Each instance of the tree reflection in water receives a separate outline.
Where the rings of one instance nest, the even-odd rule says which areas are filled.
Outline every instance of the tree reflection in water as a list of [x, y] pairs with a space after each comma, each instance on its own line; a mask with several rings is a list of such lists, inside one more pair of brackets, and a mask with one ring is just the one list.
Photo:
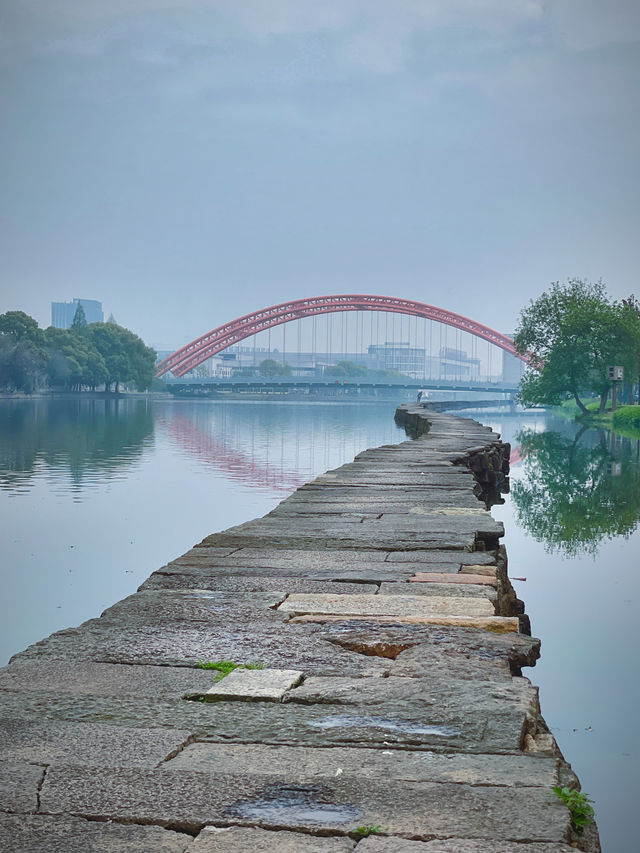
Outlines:
[[65, 399], [53, 400], [44, 398], [31, 401], [3, 401], [3, 410], [0, 419], [0, 488], [10, 490], [22, 490], [30, 486], [37, 467], [41, 462], [49, 467], [66, 469], [74, 486], [79, 487], [100, 473], [102, 477], [109, 477], [126, 468], [141, 455], [144, 447], [153, 440], [154, 426], [152, 410], [146, 400], [134, 399]]
[[603, 431], [582, 427], [573, 436], [551, 431], [539, 433], [528, 430], [520, 431], [517, 439], [522, 449], [525, 478], [511, 480], [511, 492], [519, 523], [535, 539], [545, 545], [546, 550], [572, 557], [582, 554], [596, 554], [600, 543], [615, 536], [627, 537], [637, 528], [640, 517], [640, 440], [625, 438]]

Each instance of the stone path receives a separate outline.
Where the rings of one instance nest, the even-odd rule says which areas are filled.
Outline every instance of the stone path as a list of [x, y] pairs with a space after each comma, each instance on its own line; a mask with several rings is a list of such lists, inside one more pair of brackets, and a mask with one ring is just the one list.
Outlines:
[[537, 691], [520, 672], [538, 657], [539, 642], [528, 635], [528, 621], [508, 581], [506, 556], [498, 541], [504, 532], [477, 497], [499, 488], [508, 470], [508, 447], [479, 423], [429, 412], [430, 431], [422, 408], [402, 407], [397, 415], [419, 439], [362, 453], [355, 460], [301, 488], [265, 517], [213, 535], [152, 575], [139, 591], [78, 628], [61, 631], [21, 652], [0, 674], [0, 849], [13, 851], [201, 853], [253, 851], [280, 853], [557, 853], [599, 849], [595, 828], [581, 838], [572, 833], [569, 813], [552, 791], [553, 785], [577, 784], [540, 715]]

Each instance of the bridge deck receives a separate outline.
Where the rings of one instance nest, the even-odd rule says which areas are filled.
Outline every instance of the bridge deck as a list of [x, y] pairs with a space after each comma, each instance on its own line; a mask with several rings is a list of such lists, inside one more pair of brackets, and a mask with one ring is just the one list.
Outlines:
[[[3, 707], [0, 848], [15, 851], [164, 851], [168, 853], [263, 850], [282, 853], [472, 853], [570, 853], [569, 841], [597, 850], [595, 837], [572, 838], [569, 814], [550, 789], [573, 779], [540, 715], [536, 691], [519, 671], [535, 662], [539, 644], [520, 630], [527, 627], [507, 578], [505, 552], [497, 546], [503, 531], [475, 495], [502, 478], [508, 450], [488, 428], [450, 416], [430, 413], [431, 431], [417, 440], [364, 452], [354, 461], [303, 486], [265, 517], [213, 535], [151, 576], [138, 592], [80, 627], [60, 632], [18, 654], [0, 676]], [[408, 407], [400, 416], [419, 424], [425, 410]], [[197, 668], [199, 659], [219, 668]]]

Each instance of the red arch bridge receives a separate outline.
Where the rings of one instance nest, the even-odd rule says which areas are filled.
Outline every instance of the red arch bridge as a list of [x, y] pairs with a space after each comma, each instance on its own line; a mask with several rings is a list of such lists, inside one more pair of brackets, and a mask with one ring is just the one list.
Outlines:
[[527, 363], [529, 358], [518, 353], [511, 338], [482, 324], [456, 313], [424, 303], [400, 298], [370, 295], [343, 294], [299, 299], [269, 307], [244, 316], [223, 325], [192, 341], [157, 364], [157, 377], [170, 371], [175, 377], [182, 377], [191, 370], [215, 355], [247, 338], [280, 325], [304, 318], [333, 313], [369, 311], [405, 315], [437, 322], [474, 336], [498, 347]]

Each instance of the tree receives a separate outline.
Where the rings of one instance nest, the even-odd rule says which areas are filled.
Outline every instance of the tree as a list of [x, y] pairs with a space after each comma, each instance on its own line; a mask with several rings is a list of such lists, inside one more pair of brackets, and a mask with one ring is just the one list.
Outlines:
[[87, 327], [87, 323], [86, 316], [84, 309], [81, 303], [78, 303], [70, 329], [75, 332], [81, 331]]
[[638, 369], [631, 364], [640, 344], [640, 322], [637, 327], [624, 319], [622, 305], [610, 301], [601, 282], [591, 284], [579, 279], [570, 279], [565, 286], [556, 281], [551, 288], [522, 311], [519, 326], [514, 339], [517, 351], [531, 359], [521, 383], [520, 398], [525, 404], [557, 404], [571, 395], [583, 413], [588, 413], [580, 395], [586, 392], [600, 395], [600, 409], [604, 410], [610, 387], [606, 367], [615, 364], [625, 365], [631, 373]]
[[36, 321], [23, 311], [10, 311], [0, 316], [0, 386], [12, 390], [18, 390], [30, 393], [44, 382], [47, 359], [47, 355], [44, 346], [44, 336]]
[[106, 366], [105, 388], [108, 392], [113, 384], [117, 394], [120, 384], [133, 382], [138, 390], [145, 390], [150, 387], [153, 379], [156, 359], [156, 351], [146, 346], [138, 336], [126, 329], [113, 323], [94, 323], [87, 326], [85, 333], [90, 341], [103, 358]]
[[285, 363], [280, 363], [272, 359], [264, 359], [259, 366], [259, 372], [261, 376], [274, 378], [273, 377], [288, 375], [292, 372], [290, 366]]

